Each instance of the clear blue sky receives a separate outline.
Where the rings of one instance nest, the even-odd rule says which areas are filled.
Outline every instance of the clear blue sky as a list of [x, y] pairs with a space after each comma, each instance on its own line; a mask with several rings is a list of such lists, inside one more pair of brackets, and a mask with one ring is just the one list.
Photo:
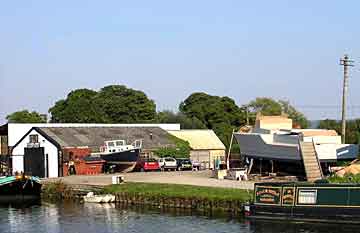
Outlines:
[[0, 9], [0, 122], [4, 122], [7, 114], [17, 110], [26, 109], [45, 112], [58, 100], [65, 97], [70, 90], [80, 88], [98, 89], [109, 84], [124, 84], [132, 88], [142, 90], [156, 101], [158, 109], [176, 109], [179, 103], [194, 91], [201, 91], [234, 98], [238, 104], [244, 104], [258, 96], [265, 96], [288, 100], [312, 119], [331, 117], [340, 117], [340, 109], [333, 107], [312, 108], [304, 107], [309, 105], [336, 106], [341, 104], [342, 69], [339, 65], [339, 58], [346, 52], [357, 62], [351, 73], [349, 96], [349, 117], [360, 117], [360, 62], [360, 1], [321, 0], [283, 1], [200, 0], [162, 1], [75, 1], [71, 0], [47, 1], [1, 1]]

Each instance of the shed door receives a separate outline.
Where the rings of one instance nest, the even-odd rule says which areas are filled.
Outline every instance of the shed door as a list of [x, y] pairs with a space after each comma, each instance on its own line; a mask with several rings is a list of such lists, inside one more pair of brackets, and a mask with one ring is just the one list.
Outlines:
[[203, 168], [209, 168], [210, 166], [210, 155], [209, 151], [205, 150], [194, 150], [192, 151], [191, 152], [191, 158], [192, 160], [200, 162]]
[[27, 175], [37, 176], [42, 178], [45, 177], [45, 164], [44, 147], [40, 147], [38, 148], [23, 148], [25, 149], [24, 160], [24, 173]]

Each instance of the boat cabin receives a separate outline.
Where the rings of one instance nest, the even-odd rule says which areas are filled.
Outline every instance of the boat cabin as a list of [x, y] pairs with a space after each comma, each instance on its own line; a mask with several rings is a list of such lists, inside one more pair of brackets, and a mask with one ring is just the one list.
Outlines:
[[136, 149], [140, 149], [142, 146], [142, 140], [136, 140], [131, 144], [127, 144], [125, 140], [111, 140], [109, 141], [105, 141], [103, 146], [100, 147], [100, 153], [113, 153], [131, 150]]

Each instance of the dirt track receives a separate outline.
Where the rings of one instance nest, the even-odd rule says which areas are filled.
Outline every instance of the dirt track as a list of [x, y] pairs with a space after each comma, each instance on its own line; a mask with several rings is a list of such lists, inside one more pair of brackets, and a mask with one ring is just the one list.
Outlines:
[[[130, 182], [160, 183], [181, 184], [204, 186], [215, 187], [233, 188], [242, 189], [253, 189], [255, 183], [247, 181], [219, 180], [211, 178], [211, 171], [179, 171], [175, 172], [146, 172], [142, 173], [138, 172], [119, 174], [117, 175], [124, 175], [125, 181]], [[66, 183], [71, 184], [104, 185], [108, 185], [112, 183], [112, 176], [118, 174], [112, 174], [110, 175], [84, 176], [71, 176], [53, 179], [49, 179], [49, 181], [54, 180], [60, 180]]]

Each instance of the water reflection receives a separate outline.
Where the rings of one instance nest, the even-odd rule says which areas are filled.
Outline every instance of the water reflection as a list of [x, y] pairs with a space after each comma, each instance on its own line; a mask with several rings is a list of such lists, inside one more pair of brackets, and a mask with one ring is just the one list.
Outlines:
[[257, 220], [249, 222], [250, 228], [250, 232], [263, 233], [300, 233], [298, 232], [305, 233], [340, 233], [338, 232], [344, 233], [351, 232], [353, 233], [358, 232], [358, 227], [360, 226], [348, 224], [347, 225], [341, 224], [336, 224], [330, 223], [326, 224], [322, 223], [315, 223], [295, 222], [273, 221], [267, 221]]
[[264, 233], [293, 233], [297, 232], [308, 233], [357, 232], [357, 226], [352, 226], [296, 223], [274, 222], [265, 221], [247, 222], [242, 219], [230, 218], [226, 215], [220, 216], [211, 216], [204, 214], [200, 216], [198, 212], [161, 210], [142, 207], [130, 207], [111, 204], [80, 204], [72, 202], [65, 202], [54, 204], [46, 203], [29, 205], [11, 206], [4, 206], [0, 207], [0, 233], [7, 233], [23, 232], [30, 233], [41, 233], [45, 232], [54, 233], [103, 233], [118, 232], [123, 233], [140, 232], [144, 233], [151, 232], [163, 232], [178, 233], [196, 232], [200, 233], [205, 232], [210, 233], [214, 232]]

